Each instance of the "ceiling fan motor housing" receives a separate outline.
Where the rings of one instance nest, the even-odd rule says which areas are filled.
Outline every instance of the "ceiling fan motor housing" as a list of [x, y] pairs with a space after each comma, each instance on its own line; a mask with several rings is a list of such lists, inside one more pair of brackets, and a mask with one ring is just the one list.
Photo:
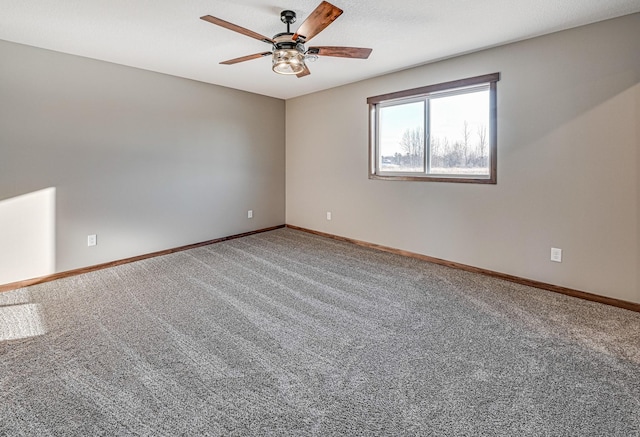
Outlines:
[[287, 33], [281, 33], [274, 35], [273, 40], [274, 42], [273, 46], [274, 50], [289, 49], [294, 49], [304, 53], [305, 51], [304, 43], [292, 40], [293, 33]]

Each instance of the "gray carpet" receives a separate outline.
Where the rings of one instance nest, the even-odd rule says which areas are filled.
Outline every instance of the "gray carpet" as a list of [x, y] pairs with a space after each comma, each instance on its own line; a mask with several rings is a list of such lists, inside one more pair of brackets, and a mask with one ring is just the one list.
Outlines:
[[640, 314], [585, 301], [290, 230], [282, 229], [10, 292], [0, 296], [0, 435], [66, 436], [121, 435], [173, 436], [177, 435], [396, 436], [476, 436], [636, 436], [640, 435]]

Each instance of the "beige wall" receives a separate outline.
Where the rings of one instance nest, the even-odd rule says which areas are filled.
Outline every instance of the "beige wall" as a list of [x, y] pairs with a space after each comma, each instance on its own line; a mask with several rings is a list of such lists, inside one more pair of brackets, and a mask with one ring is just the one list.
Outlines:
[[[285, 223], [285, 101], [103, 62], [0, 41], [0, 204], [7, 224], [0, 229], [0, 283], [28, 278], [16, 277], [16, 269], [10, 268], [17, 263], [28, 271], [17, 276], [35, 276], [50, 273], [49, 264], [58, 272]], [[31, 209], [48, 211], [54, 219], [34, 222], [32, 226], [15, 218], [20, 200], [44, 189], [55, 193], [53, 205], [32, 205]], [[41, 247], [26, 237], [55, 224], [55, 251], [49, 250], [53, 259], [39, 260], [34, 251], [24, 247]], [[87, 235], [98, 234], [98, 246], [87, 247]], [[254, 210], [254, 219], [247, 220], [247, 210]]]
[[[287, 223], [510, 274], [640, 303], [640, 70], [640, 13], [451, 59], [287, 101], [286, 173]], [[368, 128], [366, 97], [494, 72], [502, 73], [498, 86], [498, 185], [487, 185], [369, 180], [367, 176]], [[550, 247], [563, 248], [563, 262], [559, 264], [550, 261]], [[334, 213], [331, 222], [325, 219], [326, 210]]]

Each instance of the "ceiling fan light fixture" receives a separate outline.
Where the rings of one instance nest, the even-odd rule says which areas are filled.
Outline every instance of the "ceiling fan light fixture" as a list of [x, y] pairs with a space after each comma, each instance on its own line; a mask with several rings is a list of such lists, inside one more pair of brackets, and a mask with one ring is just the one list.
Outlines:
[[284, 48], [282, 49], [274, 50], [272, 61], [272, 68], [275, 73], [286, 75], [294, 75], [300, 73], [305, 69], [304, 54], [295, 48]]

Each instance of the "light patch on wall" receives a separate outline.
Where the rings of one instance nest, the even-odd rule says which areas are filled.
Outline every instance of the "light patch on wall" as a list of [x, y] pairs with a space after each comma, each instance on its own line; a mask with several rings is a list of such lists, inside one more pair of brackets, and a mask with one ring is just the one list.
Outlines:
[[0, 284], [4, 284], [51, 274], [55, 272], [55, 217], [56, 191], [55, 186], [5, 200], [0, 201]]
[[0, 341], [20, 339], [38, 336], [46, 333], [42, 319], [39, 304], [14, 304], [12, 305], [0, 306]]

